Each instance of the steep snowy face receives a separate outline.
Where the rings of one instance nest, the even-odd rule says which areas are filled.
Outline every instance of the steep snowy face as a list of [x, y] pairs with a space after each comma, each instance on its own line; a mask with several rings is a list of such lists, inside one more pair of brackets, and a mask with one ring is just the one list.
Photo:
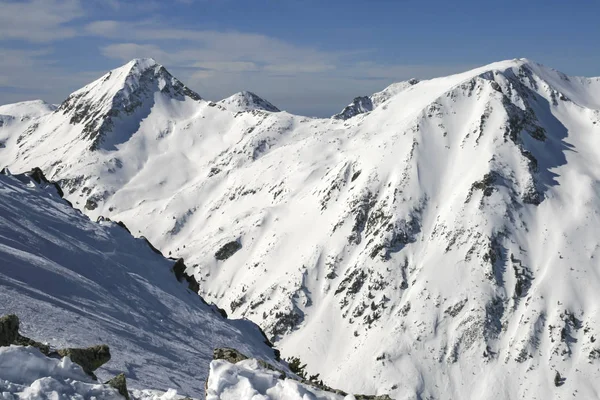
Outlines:
[[[10, 176], [5, 169], [0, 177], [0, 315], [15, 313], [21, 318], [21, 333], [39, 341], [49, 342], [54, 348], [83, 347], [98, 344], [109, 344], [113, 359], [96, 372], [103, 381], [124, 371], [131, 388], [158, 389], [176, 389], [181, 394], [202, 398], [214, 347], [229, 346], [273, 363], [274, 354], [257, 327], [248, 321], [225, 320], [214, 306], [209, 306], [195, 293], [177, 280], [185, 270], [185, 264], [166, 259], [152, 249], [144, 239], [134, 239], [125, 228], [106, 220], [95, 224], [62, 199], [55, 186], [45, 180], [40, 173]], [[64, 387], [68, 394], [82, 389], [89, 395], [99, 396], [106, 390], [95, 382], [89, 386], [62, 382], [67, 378], [78, 380], [83, 373], [75, 374], [69, 360], [45, 359], [36, 349], [24, 350], [0, 347], [0, 390], [6, 392], [44, 392], [51, 386], [60, 393]], [[24, 351], [38, 353], [16, 357]], [[63, 369], [71, 375], [59, 373]]]
[[256, 110], [261, 110], [271, 112], [280, 112], [280, 110], [272, 104], [253, 93], [248, 91], [242, 91], [218, 102], [231, 111], [242, 112]]
[[[300, 355], [310, 374], [319, 373], [328, 385], [356, 393], [390, 393], [393, 398], [552, 398], [557, 392], [588, 397], [600, 389], [592, 378], [599, 365], [597, 293], [600, 289], [597, 259], [600, 247], [597, 217], [600, 211], [600, 80], [570, 77], [527, 60], [509, 60], [459, 74], [397, 87], [384, 102], [368, 98], [379, 106], [347, 120], [310, 118], [262, 111], [233, 113], [221, 104], [203, 103], [195, 114], [174, 121], [167, 135], [159, 127], [143, 125], [131, 139], [99, 158], [48, 151], [61, 136], [60, 130], [22, 146], [21, 151], [45, 151], [37, 157], [46, 172], [68, 184], [67, 197], [91, 216], [105, 215], [125, 221], [136, 234], [144, 234], [162, 250], [188, 259], [206, 297], [238, 316], [245, 316], [260, 324], [287, 355]], [[2, 162], [22, 169], [27, 159], [10, 160], [11, 146], [0, 150]], [[66, 158], [70, 164], [57, 167]]]
[[395, 95], [417, 84], [419, 81], [415, 79], [411, 79], [407, 81], [394, 83], [385, 89], [370, 96], [364, 96], [356, 97], [353, 102], [344, 108], [340, 113], [333, 116], [332, 118], [345, 120], [353, 117], [357, 115], [369, 112], [388, 100]]

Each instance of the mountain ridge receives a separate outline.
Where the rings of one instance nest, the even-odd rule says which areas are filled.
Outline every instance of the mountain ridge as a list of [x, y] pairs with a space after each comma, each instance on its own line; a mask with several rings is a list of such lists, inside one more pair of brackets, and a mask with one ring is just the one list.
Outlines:
[[[530, 398], [578, 391], [582, 396], [598, 390], [589, 380], [595, 370], [598, 313], [592, 293], [600, 289], [593, 260], [599, 250], [597, 220], [600, 173], [597, 133], [600, 125], [600, 80], [570, 77], [523, 58], [495, 63], [460, 74], [418, 82], [388, 98], [371, 111], [345, 120], [308, 118], [287, 113], [251, 112], [233, 113], [216, 103], [200, 103], [182, 117], [154, 113], [128, 141], [109, 151], [47, 154], [56, 137], [43, 126], [23, 140], [16, 159], [9, 139], [0, 160], [17, 170], [26, 167], [28, 155], [42, 162], [44, 171], [64, 184], [66, 197], [92, 218], [103, 215], [125, 221], [133, 233], [146, 235], [161, 251], [185, 257], [201, 287], [201, 294], [233, 314], [256, 321], [289, 357], [300, 353], [311, 374], [318, 372], [328, 385], [354, 392], [390, 393], [392, 397], [479, 398]], [[553, 382], [557, 370], [567, 381], [557, 390]]]

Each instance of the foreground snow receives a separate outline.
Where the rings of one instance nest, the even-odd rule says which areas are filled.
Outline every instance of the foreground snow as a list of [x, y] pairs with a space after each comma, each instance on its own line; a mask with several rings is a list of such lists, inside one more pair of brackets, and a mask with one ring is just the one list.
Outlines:
[[87, 376], [79, 366], [75, 364], [67, 357], [60, 359], [54, 359], [46, 357], [37, 349], [30, 347], [10, 346], [12, 347], [0, 347], [0, 399], [75, 399], [92, 398], [110, 400], [122, 400], [123, 398], [114, 388], [101, 384]]
[[[12, 346], [8, 347], [0, 347], [0, 399], [13, 400], [73, 399], [124, 400], [114, 387], [93, 380], [85, 374], [79, 365], [75, 364], [67, 357], [61, 359], [49, 358], [45, 356], [37, 349], [32, 347]], [[182, 398], [174, 389], [166, 392], [147, 390], [132, 390], [129, 397], [135, 400], [176, 400]]]
[[261, 367], [256, 359], [248, 359], [235, 364], [222, 360], [211, 361], [206, 398], [208, 400], [304, 400], [308, 399], [321, 400], [354, 400], [354, 396], [342, 396], [319, 390], [311, 386], [302, 384], [295, 380], [282, 378], [280, 372]]
[[[274, 359], [273, 350], [266, 346], [258, 328], [250, 322], [225, 320], [213, 307], [206, 304], [183, 283], [178, 282], [171, 270], [175, 262], [155, 253], [144, 240], [134, 238], [123, 228], [112, 222], [94, 223], [60, 198], [54, 186], [36, 182], [25, 175], [14, 176], [0, 175], [0, 315], [14, 313], [20, 317], [22, 334], [36, 340], [47, 342], [56, 348], [83, 347], [102, 343], [111, 346], [112, 360], [95, 373], [104, 381], [122, 372], [126, 375], [130, 389], [176, 389], [178, 393], [198, 397], [204, 396], [204, 386], [214, 348], [228, 346], [264, 359]], [[2, 349], [2, 379], [28, 386], [33, 382], [29, 377], [53, 368], [65, 378], [77, 378], [85, 392], [104, 397], [105, 391], [81, 378], [69, 362], [58, 364], [53, 360], [39, 361], [34, 350]], [[49, 390], [56, 386], [60, 390], [80, 390], [76, 383], [59, 383], [49, 380], [36, 383], [35, 390]], [[10, 392], [27, 392], [35, 389], [15, 387]], [[24, 358], [23, 364], [11, 363], [12, 356]]]

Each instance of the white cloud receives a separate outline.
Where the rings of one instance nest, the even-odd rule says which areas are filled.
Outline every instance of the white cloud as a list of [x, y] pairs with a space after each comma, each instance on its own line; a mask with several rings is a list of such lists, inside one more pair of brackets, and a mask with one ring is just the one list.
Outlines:
[[224, 61], [222, 62], [199, 62], [194, 64], [193, 66], [199, 68], [204, 71], [231, 72], [241, 72], [258, 71], [259, 67], [256, 63], [252, 62], [236, 61]]
[[17, 1], [0, 0], [0, 40], [16, 39], [34, 42], [50, 42], [55, 40], [73, 37], [77, 35], [77, 30], [68, 23], [84, 15], [79, 0], [39, 0]]

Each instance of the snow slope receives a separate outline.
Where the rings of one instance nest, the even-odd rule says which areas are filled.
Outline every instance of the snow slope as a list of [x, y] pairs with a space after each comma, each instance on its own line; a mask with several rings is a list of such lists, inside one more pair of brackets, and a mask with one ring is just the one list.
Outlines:
[[[16, 170], [29, 169], [32, 159], [66, 188], [66, 197], [93, 218], [102, 214], [125, 222], [135, 234], [144, 234], [162, 251], [184, 257], [201, 283], [202, 294], [236, 316], [246, 316], [261, 325], [287, 356], [297, 355], [329, 385], [355, 393], [390, 393], [393, 398], [482, 399], [593, 398], [600, 389], [595, 379], [600, 365], [597, 294], [600, 289], [599, 258], [600, 128], [600, 79], [571, 77], [526, 59], [498, 62], [460, 74], [396, 87], [376, 108], [348, 119], [317, 119], [259, 110], [237, 113], [218, 103], [181, 99], [145, 88], [159, 98], [129, 138], [112, 148], [91, 147], [79, 121], [58, 125], [64, 117], [60, 109], [38, 119], [22, 134], [21, 144], [0, 148], [0, 162]], [[90, 96], [103, 99], [105, 88], [96, 82]]]
[[[38, 183], [27, 175], [0, 175], [0, 311], [0, 315], [15, 313], [21, 318], [21, 333], [37, 340], [48, 342], [56, 348], [83, 347], [104, 343], [110, 346], [113, 359], [97, 372], [104, 381], [122, 372], [126, 374], [130, 388], [166, 390], [173, 387], [181, 394], [202, 398], [214, 347], [230, 346], [265, 360], [274, 358], [273, 351], [264, 344], [264, 338], [257, 327], [248, 321], [224, 319], [214, 307], [208, 305], [183, 283], [178, 282], [171, 270], [175, 262], [155, 253], [143, 239], [135, 239], [122, 227], [108, 220], [95, 224], [61, 198], [52, 184]], [[3, 379], [15, 383], [36, 386], [70, 386], [69, 390], [112, 399], [96, 384], [90, 385], [78, 375], [76, 379], [84, 383], [44, 381], [32, 384], [34, 380], [16, 370], [26, 382], [10, 376], [7, 365], [19, 366], [25, 369], [40, 363], [29, 361], [14, 365], [5, 353], [15, 352], [36, 360], [35, 349], [22, 351], [12, 348], [0, 348], [0, 387]], [[73, 371], [63, 359], [62, 365], [52, 360], [54, 370]], [[59, 376], [73, 378], [73, 372]], [[23, 390], [9, 386], [9, 392]]]

